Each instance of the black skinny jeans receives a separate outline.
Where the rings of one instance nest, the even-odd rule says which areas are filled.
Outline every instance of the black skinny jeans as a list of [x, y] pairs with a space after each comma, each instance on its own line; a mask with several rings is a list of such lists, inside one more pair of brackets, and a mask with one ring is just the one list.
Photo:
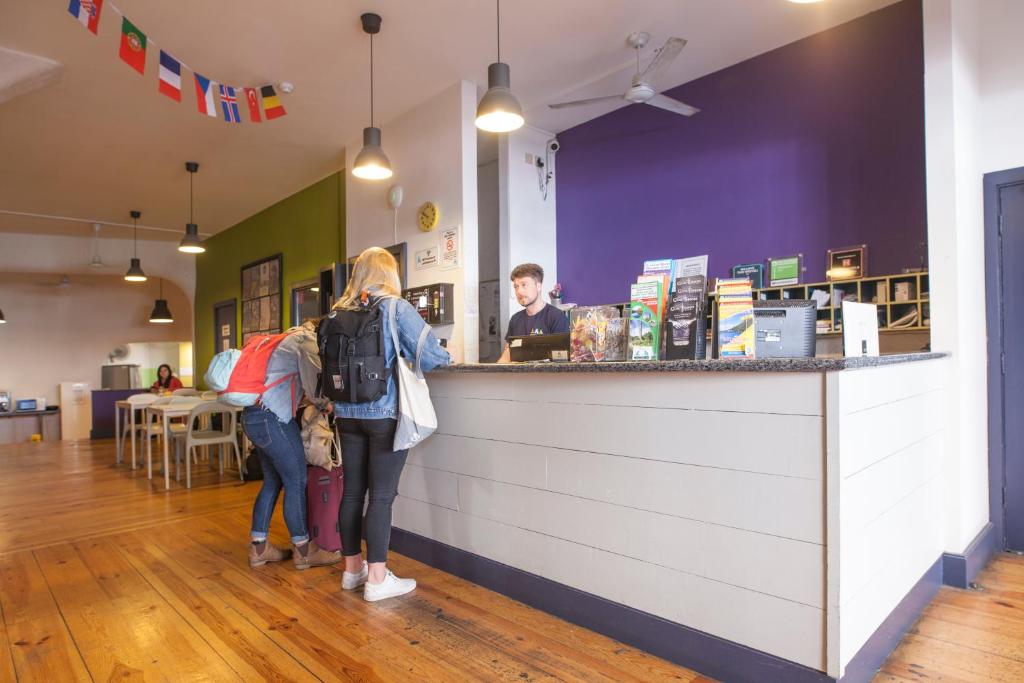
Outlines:
[[344, 553], [348, 557], [359, 554], [361, 549], [362, 515], [365, 498], [369, 492], [369, 503], [366, 513], [366, 530], [367, 562], [386, 563], [392, 523], [392, 507], [408, 451], [392, 451], [397, 421], [391, 418], [376, 419], [340, 418], [336, 422], [341, 432], [342, 460], [344, 475], [344, 490], [339, 512], [340, 528]]

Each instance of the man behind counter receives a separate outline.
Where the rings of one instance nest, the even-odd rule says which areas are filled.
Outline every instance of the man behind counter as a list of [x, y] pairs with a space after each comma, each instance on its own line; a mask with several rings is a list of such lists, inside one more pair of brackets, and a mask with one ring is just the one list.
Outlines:
[[526, 263], [515, 267], [510, 275], [517, 302], [525, 308], [511, 316], [506, 337], [506, 344], [498, 362], [503, 363], [511, 362], [508, 342], [511, 337], [560, 333], [569, 333], [568, 319], [564, 312], [542, 300], [543, 270], [538, 264]]

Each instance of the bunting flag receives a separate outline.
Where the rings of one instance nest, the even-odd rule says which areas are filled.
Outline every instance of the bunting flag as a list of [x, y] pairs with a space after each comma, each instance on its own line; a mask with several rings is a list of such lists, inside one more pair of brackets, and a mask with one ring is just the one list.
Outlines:
[[89, 30], [93, 33], [97, 35], [98, 27], [103, 0], [71, 0], [69, 4], [69, 13], [73, 16]]
[[260, 114], [259, 100], [255, 88], [243, 88], [249, 109], [251, 123], [260, 123], [262, 120]]
[[[193, 73], [197, 100], [197, 108], [200, 113], [214, 118], [218, 117], [218, 89], [220, 98], [220, 112], [226, 122], [241, 123], [242, 117], [239, 99], [244, 94], [250, 122], [260, 123], [285, 116], [286, 112], [272, 84], [259, 87], [235, 87], [223, 85], [198, 73], [187, 64], [173, 57], [166, 50], [160, 49], [158, 64], [158, 92], [177, 102], [182, 102], [182, 71], [187, 70]], [[129, 20], [112, 0], [69, 0], [68, 13], [96, 36], [104, 2], [111, 11], [122, 18], [121, 35], [119, 45], [119, 58], [145, 77], [147, 50], [151, 42], [156, 47], [160, 47]]]
[[263, 100], [263, 106], [265, 118], [269, 120], [284, 116], [286, 113], [278, 98], [272, 85], [266, 85], [261, 88], [261, 93]]
[[122, 26], [122, 34], [119, 54], [122, 60], [141, 74], [145, 74], [146, 36], [129, 21], [127, 17], [123, 17]]
[[235, 88], [221, 84], [219, 87], [220, 91], [221, 102], [224, 118], [226, 122], [240, 123], [240, 115], [236, 97], [235, 96]]
[[159, 57], [159, 91], [174, 100], [180, 103], [182, 97], [181, 90], [180, 63], [161, 49]]
[[197, 106], [199, 112], [208, 116], [216, 118], [217, 116], [214, 88], [216, 84], [197, 73], [194, 73], [197, 99]]

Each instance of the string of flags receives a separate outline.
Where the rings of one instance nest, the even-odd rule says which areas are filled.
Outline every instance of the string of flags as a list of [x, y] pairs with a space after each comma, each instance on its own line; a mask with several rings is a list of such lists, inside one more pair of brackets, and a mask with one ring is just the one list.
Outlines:
[[[265, 85], [258, 88], [231, 86], [205, 77], [161, 48], [159, 56], [158, 92], [180, 103], [182, 99], [182, 68], [193, 73], [198, 113], [215, 118], [221, 117], [226, 122], [241, 123], [241, 118], [238, 97], [245, 97], [250, 123], [261, 123], [263, 119], [271, 120], [287, 115], [272, 85]], [[141, 75], [145, 75], [147, 49], [151, 45], [156, 46], [155, 42], [133, 24], [110, 0], [106, 0], [106, 5], [122, 19], [119, 58]], [[97, 35], [104, 0], [70, 0], [68, 10], [87, 30]]]

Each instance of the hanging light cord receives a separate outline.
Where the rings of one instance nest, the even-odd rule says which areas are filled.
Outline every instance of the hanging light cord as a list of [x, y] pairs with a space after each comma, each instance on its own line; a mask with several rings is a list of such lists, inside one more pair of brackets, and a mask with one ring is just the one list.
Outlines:
[[373, 73], [374, 71], [373, 48], [373, 35], [371, 32], [370, 37], [370, 119], [371, 127], [374, 127], [374, 105], [373, 101], [374, 97]]
[[137, 219], [133, 217], [133, 256], [137, 258]]
[[194, 204], [193, 185], [193, 181], [194, 173], [190, 171], [189, 175], [190, 181], [190, 218], [189, 222], [194, 224]]
[[496, 0], [497, 8], [496, 26], [497, 34], [497, 62], [501, 62], [500, 51], [500, 0]]

